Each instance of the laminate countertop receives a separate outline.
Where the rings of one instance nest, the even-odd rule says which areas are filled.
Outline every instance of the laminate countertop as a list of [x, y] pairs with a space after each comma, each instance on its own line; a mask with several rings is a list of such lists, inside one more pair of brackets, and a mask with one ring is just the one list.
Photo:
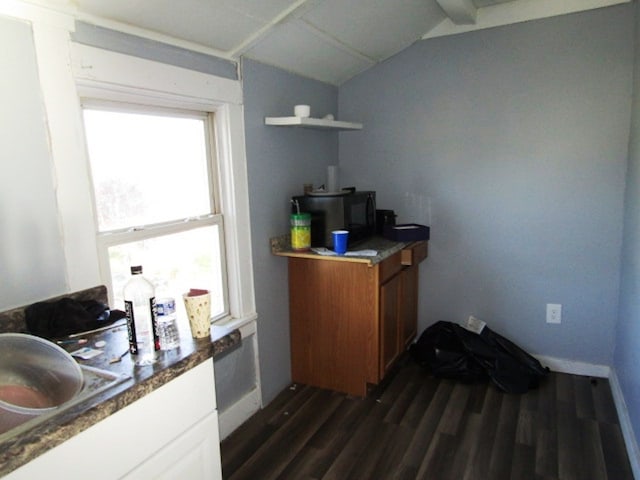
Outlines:
[[[78, 404], [66, 409], [25, 430], [20, 427], [0, 435], [0, 477], [5, 475], [139, 399], [205, 361], [220, 356], [233, 349], [241, 343], [241, 336], [238, 330], [221, 333], [219, 338], [214, 337], [216, 329], [212, 328], [212, 337], [202, 339], [193, 339], [186, 319], [178, 320], [181, 342], [179, 347], [169, 351], [160, 351], [158, 362], [149, 366], [135, 366], [128, 351], [128, 336], [126, 324], [116, 325], [104, 331], [80, 336], [88, 341], [82, 345], [74, 344], [60, 344], [66, 351], [72, 352], [84, 346], [96, 348], [96, 342], [104, 341], [105, 345], [99, 349], [104, 353], [89, 360], [78, 359], [77, 363], [129, 377], [116, 385]], [[111, 359], [122, 356], [119, 362], [110, 363]]]
[[[381, 236], [374, 236], [364, 241], [349, 249], [351, 255], [321, 255], [312, 251], [294, 251], [291, 247], [290, 235], [284, 235], [270, 239], [272, 254], [279, 256], [298, 258], [304, 258], [348, 262], [367, 263], [372, 266], [383, 261], [385, 259], [402, 250], [415, 242], [400, 242], [387, 239]], [[375, 250], [378, 254], [371, 256], [359, 256], [356, 252], [364, 250]]]

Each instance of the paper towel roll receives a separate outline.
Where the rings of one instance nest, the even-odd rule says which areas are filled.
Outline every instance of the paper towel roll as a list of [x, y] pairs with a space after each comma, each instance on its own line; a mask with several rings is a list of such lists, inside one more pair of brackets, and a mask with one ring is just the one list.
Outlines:
[[328, 165], [327, 182], [327, 192], [338, 192], [338, 165]]

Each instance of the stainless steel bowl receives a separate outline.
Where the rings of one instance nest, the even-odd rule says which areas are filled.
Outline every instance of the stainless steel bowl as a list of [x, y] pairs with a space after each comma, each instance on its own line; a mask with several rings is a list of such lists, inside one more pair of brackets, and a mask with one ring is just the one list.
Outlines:
[[35, 336], [16, 333], [0, 334], [0, 408], [23, 415], [40, 415], [55, 409], [72, 399], [79, 393], [83, 385], [83, 376], [81, 368], [71, 355], [57, 345], [49, 341]]

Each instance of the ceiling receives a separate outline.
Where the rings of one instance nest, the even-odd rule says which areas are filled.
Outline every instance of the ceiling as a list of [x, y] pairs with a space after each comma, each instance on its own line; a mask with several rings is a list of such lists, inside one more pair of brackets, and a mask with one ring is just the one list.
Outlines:
[[311, 78], [338, 85], [402, 50], [418, 40], [504, 25], [623, 3], [631, 0], [28, 0], [35, 3], [71, 13], [82, 21], [236, 61], [244, 56]]

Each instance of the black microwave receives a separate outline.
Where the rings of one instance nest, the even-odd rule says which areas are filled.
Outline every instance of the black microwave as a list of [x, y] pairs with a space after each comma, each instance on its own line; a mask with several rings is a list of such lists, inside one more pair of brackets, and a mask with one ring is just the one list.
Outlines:
[[349, 230], [349, 236], [348, 245], [351, 246], [374, 235], [376, 230], [376, 195], [374, 191], [359, 191], [349, 192], [345, 191], [334, 194], [313, 193], [302, 196], [292, 196], [292, 212], [296, 214], [298, 205], [301, 213], [309, 213], [311, 217], [311, 246], [333, 248], [332, 230]]

